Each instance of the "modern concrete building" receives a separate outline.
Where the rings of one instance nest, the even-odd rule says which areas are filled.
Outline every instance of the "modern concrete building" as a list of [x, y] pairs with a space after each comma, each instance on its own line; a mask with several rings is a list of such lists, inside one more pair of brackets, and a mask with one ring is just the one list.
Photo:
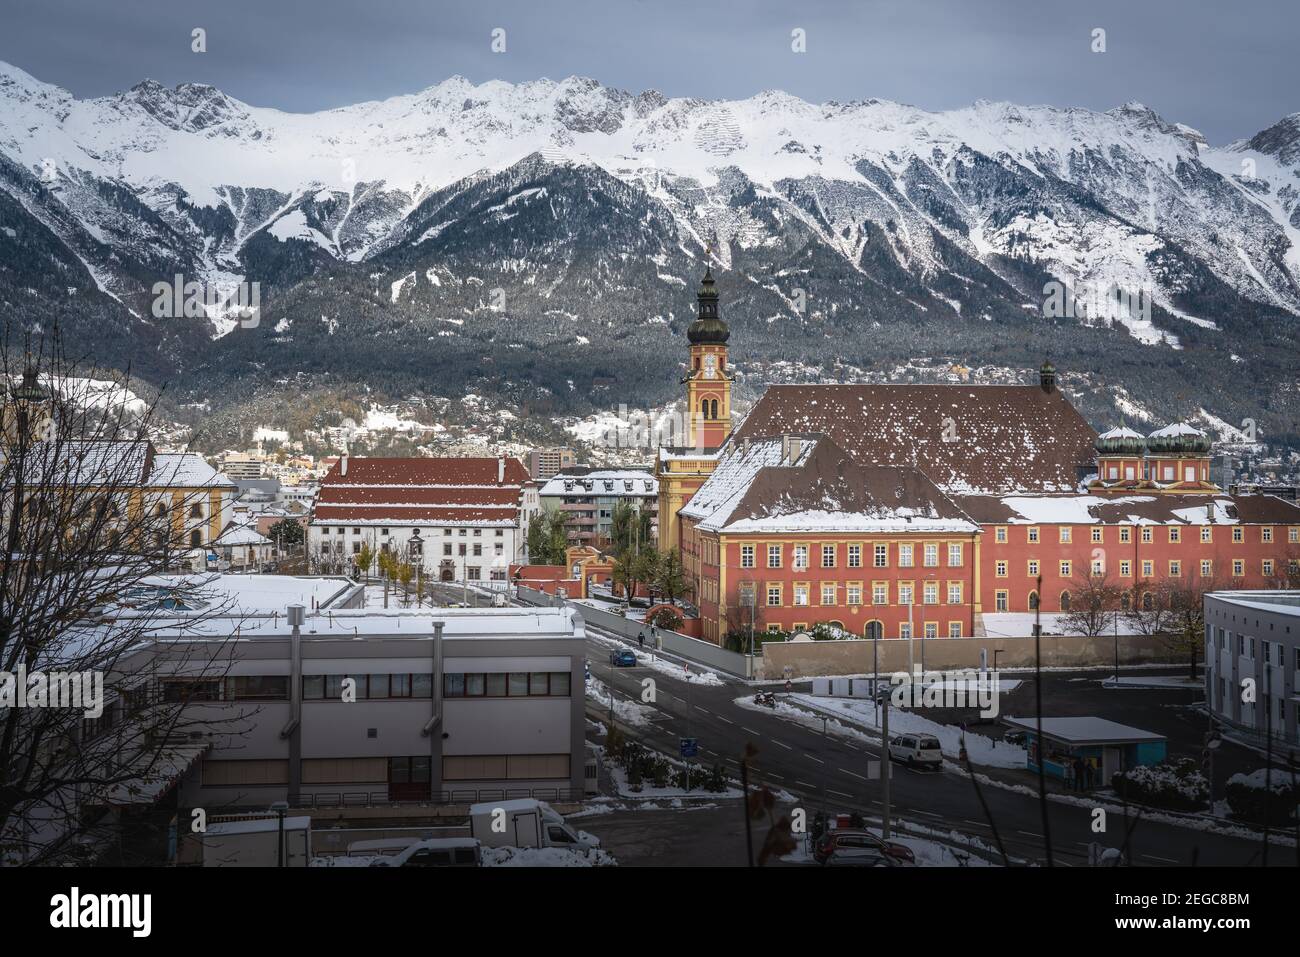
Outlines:
[[1292, 748], [1300, 744], [1297, 726], [1297, 711], [1300, 682], [1300, 591], [1288, 590], [1217, 591], [1204, 596], [1204, 614], [1206, 633], [1205, 674], [1207, 703], [1226, 734], [1253, 744], [1262, 744], [1270, 732], [1274, 739], [1274, 747]]
[[366, 609], [363, 587], [346, 579], [275, 576], [216, 576], [207, 588], [221, 604], [221, 614], [181, 613], [159, 625], [156, 642], [124, 659], [120, 670], [128, 676], [148, 675], [161, 702], [185, 703], [186, 719], [210, 730], [189, 735], [187, 757], [173, 772], [179, 808], [264, 807], [285, 799], [294, 807], [370, 805], [404, 801], [441, 803], [528, 797], [562, 800], [581, 795], [584, 783], [584, 624], [576, 610], [558, 608], [447, 609], [430, 612]]
[[561, 471], [576, 465], [577, 461], [576, 453], [571, 448], [552, 447], [533, 449], [528, 454], [528, 468], [531, 478], [535, 481], [545, 481]]

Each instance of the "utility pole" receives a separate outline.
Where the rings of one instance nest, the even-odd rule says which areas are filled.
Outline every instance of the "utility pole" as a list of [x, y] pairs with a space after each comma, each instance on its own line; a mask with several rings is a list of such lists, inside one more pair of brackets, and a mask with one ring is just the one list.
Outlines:
[[890, 782], [891, 762], [889, 750], [888, 716], [889, 712], [889, 699], [887, 695], [882, 704], [881, 736], [882, 744], [881, 772], [882, 808], [882, 826], [881, 835], [883, 840], [887, 840], [891, 837], [890, 816]]
[[876, 712], [875, 718], [879, 724], [880, 718], [879, 687], [878, 654], [878, 646], [879, 638], [873, 638], [873, 672], [872, 695], [875, 706]]

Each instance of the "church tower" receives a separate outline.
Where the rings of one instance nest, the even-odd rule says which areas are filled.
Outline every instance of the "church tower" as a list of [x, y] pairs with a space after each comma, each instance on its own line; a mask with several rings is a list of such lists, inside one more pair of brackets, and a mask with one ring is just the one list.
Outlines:
[[697, 294], [698, 318], [688, 327], [689, 363], [686, 376], [681, 380], [686, 386], [687, 411], [684, 434], [678, 436], [678, 445], [659, 447], [655, 465], [655, 474], [659, 484], [658, 527], [660, 549], [677, 549], [680, 544], [680, 526], [678, 512], [709, 477], [717, 463], [720, 448], [731, 432], [731, 393], [734, 376], [729, 366], [727, 344], [731, 332], [719, 316], [717, 289], [710, 270], [706, 270]]
[[731, 432], [731, 388], [733, 377], [728, 365], [727, 342], [730, 334], [727, 324], [720, 318], [718, 308], [719, 296], [710, 270], [706, 269], [697, 295], [698, 315], [687, 331], [690, 361], [687, 375], [682, 381], [687, 387], [687, 444], [696, 448], [715, 449], [721, 446]]

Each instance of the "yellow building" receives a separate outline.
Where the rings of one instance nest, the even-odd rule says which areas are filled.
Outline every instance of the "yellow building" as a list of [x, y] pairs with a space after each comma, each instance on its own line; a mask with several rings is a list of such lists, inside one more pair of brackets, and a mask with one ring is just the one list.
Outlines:
[[727, 344], [730, 332], [718, 311], [718, 293], [710, 269], [706, 271], [697, 294], [698, 308], [697, 318], [688, 329], [689, 355], [688, 371], [682, 382], [686, 387], [685, 446], [660, 446], [655, 466], [655, 474], [659, 484], [659, 548], [676, 549], [679, 544], [678, 511], [702, 485], [716, 466], [718, 449], [724, 444], [731, 431], [731, 396], [734, 374], [729, 367]]

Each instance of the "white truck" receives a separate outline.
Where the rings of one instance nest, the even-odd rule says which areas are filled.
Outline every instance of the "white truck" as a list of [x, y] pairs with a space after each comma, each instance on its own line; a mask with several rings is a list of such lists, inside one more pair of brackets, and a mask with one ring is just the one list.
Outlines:
[[[281, 837], [280, 821], [274, 817], [228, 821], [210, 824], [201, 836], [204, 867], [277, 867], [279, 860], [278, 843]], [[283, 859], [285, 867], [307, 867], [311, 859], [311, 818], [306, 816], [285, 818], [283, 824], [284, 855]]]
[[599, 846], [599, 839], [588, 835], [581, 835], [565, 822], [564, 818], [544, 801], [533, 799], [517, 799], [497, 802], [485, 802], [472, 805], [470, 809], [472, 836], [485, 847], [509, 847], [528, 848], [559, 847], [584, 853]]

